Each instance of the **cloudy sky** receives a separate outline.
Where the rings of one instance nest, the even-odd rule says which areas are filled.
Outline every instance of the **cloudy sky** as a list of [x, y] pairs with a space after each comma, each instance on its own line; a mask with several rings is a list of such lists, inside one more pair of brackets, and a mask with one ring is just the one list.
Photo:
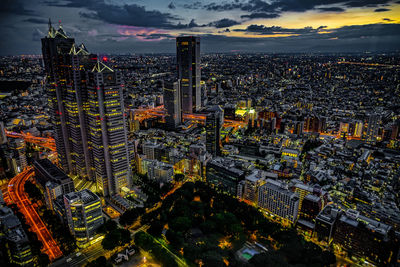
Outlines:
[[135, 53], [162, 53], [175, 51], [174, 37], [187, 34], [201, 36], [201, 48], [203, 52], [341, 52], [368, 51], [400, 51], [400, 0], [213, 0], [37, 0], [2, 0], [0, 4], [0, 30], [1, 34], [0, 55], [40, 54], [40, 39], [47, 34], [49, 17], [57, 28], [60, 21], [67, 34], [75, 39], [79, 45], [82, 41], [91, 52], [116, 54]]

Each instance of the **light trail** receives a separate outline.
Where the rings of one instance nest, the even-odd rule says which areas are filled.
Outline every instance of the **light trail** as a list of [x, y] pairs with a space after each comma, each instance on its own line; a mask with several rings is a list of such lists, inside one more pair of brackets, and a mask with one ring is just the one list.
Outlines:
[[11, 199], [18, 207], [34, 230], [44, 245], [46, 254], [48, 254], [50, 260], [56, 259], [62, 256], [62, 252], [45, 225], [36, 211], [32, 206], [32, 204], [26, 195], [24, 191], [24, 185], [27, 180], [34, 175], [33, 167], [27, 167], [26, 169], [11, 179], [9, 183], [8, 188], [9, 195]]
[[39, 137], [34, 136], [29, 133], [22, 133], [24, 132], [18, 133], [6, 130], [5, 131], [7, 137], [15, 138], [19, 138], [23, 139], [27, 142], [35, 144], [51, 150], [54, 151], [56, 150], [55, 141], [53, 138], [49, 138]]

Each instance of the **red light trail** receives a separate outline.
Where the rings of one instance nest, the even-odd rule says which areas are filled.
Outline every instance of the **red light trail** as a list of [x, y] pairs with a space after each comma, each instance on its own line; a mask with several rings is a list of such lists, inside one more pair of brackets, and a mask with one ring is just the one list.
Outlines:
[[50, 260], [56, 259], [62, 256], [62, 252], [45, 225], [36, 211], [33, 206], [31, 202], [24, 191], [24, 185], [27, 180], [34, 175], [33, 167], [28, 167], [20, 173], [10, 180], [8, 187], [8, 192], [11, 199], [18, 207], [27, 220], [27, 222], [32, 228], [34, 232], [38, 235], [38, 239], [43, 243], [44, 247], [44, 252], [48, 255]]

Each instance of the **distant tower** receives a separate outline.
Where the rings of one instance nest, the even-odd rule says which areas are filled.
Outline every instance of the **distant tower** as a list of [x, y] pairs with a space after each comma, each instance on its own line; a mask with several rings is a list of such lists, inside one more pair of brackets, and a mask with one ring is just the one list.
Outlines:
[[164, 85], [164, 105], [167, 112], [166, 121], [166, 125], [168, 129], [175, 129], [181, 122], [181, 111], [182, 113], [181, 104], [181, 98], [180, 81], [178, 80], [177, 82], [171, 81], [166, 81]]
[[178, 78], [181, 82], [181, 90], [182, 112], [187, 113], [192, 113], [199, 110], [201, 106], [201, 86], [200, 82], [201, 78], [200, 59], [200, 38], [192, 36], [186, 36], [184, 37], [179, 37], [176, 39], [177, 45], [177, 62]]
[[65, 106], [64, 99], [69, 62], [69, 53], [75, 39], [67, 37], [61, 26], [57, 31], [52, 27], [50, 19], [47, 37], [41, 39], [42, 43], [42, 51], [46, 77], [46, 88], [50, 113], [50, 118], [54, 128], [54, 135], [60, 164], [64, 171], [68, 173], [72, 171], [73, 167], [72, 166], [71, 151], [67, 126], [67, 120], [65, 112]]
[[205, 129], [206, 127], [206, 151], [212, 155], [214, 157], [219, 156], [220, 154], [220, 132], [223, 122], [223, 111], [220, 106], [215, 106], [209, 110], [209, 112], [206, 116]]

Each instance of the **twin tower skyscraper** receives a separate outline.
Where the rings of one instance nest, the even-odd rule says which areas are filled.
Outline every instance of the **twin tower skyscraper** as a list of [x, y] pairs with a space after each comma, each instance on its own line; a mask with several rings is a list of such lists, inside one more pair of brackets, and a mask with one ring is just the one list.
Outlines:
[[49, 20], [49, 28], [47, 36], [42, 39], [42, 51], [46, 77], [46, 86], [51, 120], [54, 127], [54, 135], [57, 149], [59, 164], [66, 173], [87, 178], [96, 182], [98, 190], [105, 196], [113, 195], [120, 192], [123, 187], [129, 187], [131, 179], [131, 169], [129, 159], [127, 124], [123, 98], [123, 82], [121, 74], [103, 63], [95, 54], [90, 54], [83, 44], [77, 46], [73, 38], [68, 37], [61, 26], [56, 31]]
[[[120, 193], [122, 188], [131, 186], [132, 174], [130, 163], [130, 151], [128, 143], [127, 117], [125, 112], [123, 94], [124, 84], [121, 73], [108, 66], [94, 54], [89, 53], [83, 44], [76, 46], [74, 38], [68, 37], [61, 26], [56, 30], [49, 21], [48, 35], [42, 39], [42, 51], [46, 77], [46, 87], [51, 121], [54, 127], [54, 135], [58, 156], [58, 163], [66, 173], [86, 178], [96, 182], [98, 190], [105, 196], [109, 196]], [[171, 122], [174, 129], [181, 121], [182, 113], [192, 113], [198, 110], [201, 106], [200, 71], [200, 38], [190, 37], [177, 37], [177, 62], [178, 82], [166, 83], [165, 90], [165, 107], [169, 116], [166, 117], [167, 127]]]

